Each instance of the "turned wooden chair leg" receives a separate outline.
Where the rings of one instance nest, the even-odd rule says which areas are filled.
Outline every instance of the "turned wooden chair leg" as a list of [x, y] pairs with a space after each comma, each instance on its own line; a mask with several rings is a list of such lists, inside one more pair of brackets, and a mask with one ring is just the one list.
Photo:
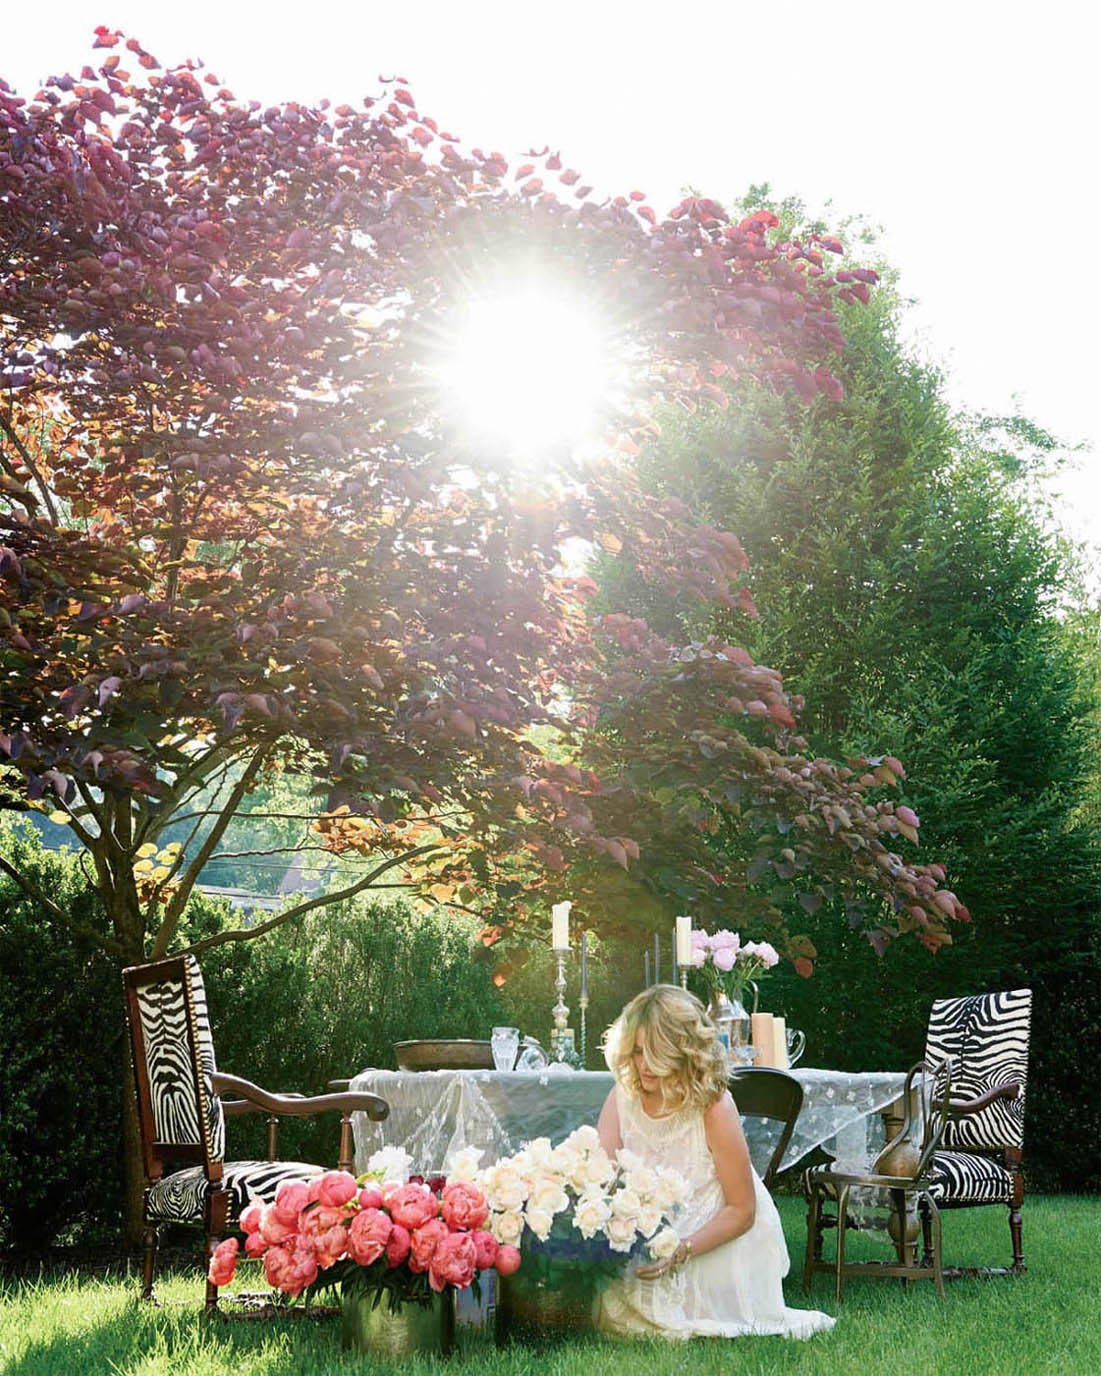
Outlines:
[[932, 1223], [929, 1210], [932, 1202], [927, 1196], [923, 1196], [920, 1209], [922, 1229], [923, 1252], [921, 1262], [922, 1267], [934, 1266]]
[[1009, 1206], [1009, 1219], [1011, 1234], [1013, 1254], [1013, 1262], [1012, 1269], [1014, 1273], [1023, 1274], [1027, 1270], [1022, 1249], [1022, 1217], [1019, 1203], [1014, 1203]]
[[842, 1296], [845, 1236], [847, 1219], [847, 1208], [849, 1193], [849, 1185], [843, 1185], [838, 1193], [837, 1216], [837, 1233], [835, 1271], [835, 1295], [837, 1304], [840, 1304]]
[[[229, 1193], [222, 1189], [211, 1190], [207, 1197], [205, 1211], [205, 1220], [207, 1236], [205, 1253], [207, 1269], [214, 1251], [225, 1232], [228, 1214]], [[203, 1311], [205, 1316], [212, 1317], [218, 1314], [218, 1287], [207, 1278]]]
[[943, 1274], [941, 1240], [941, 1224], [939, 1212], [934, 1202], [926, 1195], [922, 1201], [923, 1224], [927, 1224], [932, 1238], [932, 1261], [936, 1288], [941, 1300], [946, 1299]]
[[818, 1190], [813, 1186], [808, 1200], [807, 1219], [807, 1235], [803, 1279], [803, 1292], [808, 1293], [815, 1262], [820, 1259], [822, 1244], [819, 1222], [820, 1207]]
[[146, 1222], [143, 1232], [142, 1288], [140, 1294], [141, 1301], [155, 1302], [154, 1289], [154, 1279], [157, 1255], [158, 1231], [156, 1226]]

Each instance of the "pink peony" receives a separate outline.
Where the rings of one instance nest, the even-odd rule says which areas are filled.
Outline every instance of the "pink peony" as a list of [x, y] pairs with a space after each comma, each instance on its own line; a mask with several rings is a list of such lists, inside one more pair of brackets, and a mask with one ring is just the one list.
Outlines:
[[489, 1216], [489, 1207], [481, 1190], [468, 1182], [456, 1181], [444, 1187], [440, 1200], [440, 1210], [444, 1219], [452, 1230], [470, 1230], [479, 1228]]
[[299, 1236], [299, 1247], [313, 1254], [320, 1269], [327, 1269], [347, 1254], [348, 1248], [348, 1229], [339, 1224], [315, 1236]]
[[285, 1180], [278, 1188], [273, 1209], [275, 1217], [283, 1224], [292, 1228], [296, 1227], [299, 1213], [308, 1201], [309, 1187], [305, 1181], [295, 1180]]
[[737, 956], [737, 949], [729, 947], [720, 947], [713, 950], [712, 957], [715, 966], [719, 971], [727, 972], [731, 970], [736, 962]]
[[387, 1266], [392, 1269], [405, 1261], [409, 1254], [411, 1247], [411, 1236], [408, 1230], [399, 1224], [394, 1222], [386, 1248]]
[[388, 1196], [386, 1203], [393, 1220], [411, 1231], [421, 1227], [437, 1217], [439, 1205], [436, 1196], [423, 1185], [411, 1183], [401, 1187]]
[[727, 949], [738, 950], [741, 944], [739, 934], [725, 928], [716, 932], [710, 939], [711, 950]]
[[276, 1289], [283, 1290], [293, 1268], [293, 1250], [283, 1246], [272, 1246], [264, 1256], [264, 1269], [265, 1277], [269, 1285]]
[[246, 1254], [251, 1258], [256, 1258], [263, 1255], [268, 1246], [259, 1231], [255, 1231], [248, 1234], [245, 1241], [244, 1249]]
[[394, 1226], [388, 1215], [376, 1208], [368, 1208], [354, 1216], [348, 1231], [348, 1250], [353, 1259], [361, 1265], [370, 1265], [385, 1252]]
[[427, 1269], [436, 1248], [441, 1240], [450, 1235], [448, 1227], [442, 1219], [434, 1218], [425, 1223], [422, 1227], [413, 1230], [411, 1235], [410, 1268], [417, 1273]]
[[358, 1193], [358, 1202], [362, 1210], [377, 1209], [383, 1204], [383, 1193], [377, 1185], [371, 1184], [363, 1187]]
[[346, 1171], [330, 1171], [321, 1176], [319, 1185], [318, 1200], [322, 1205], [331, 1208], [339, 1208], [346, 1204], [356, 1196], [358, 1187], [354, 1177]]
[[477, 1248], [470, 1233], [451, 1233], [440, 1239], [433, 1252], [429, 1266], [429, 1283], [435, 1291], [442, 1291], [447, 1283], [464, 1290], [474, 1279]]
[[521, 1261], [521, 1253], [519, 1249], [510, 1245], [501, 1245], [498, 1249], [495, 1265], [498, 1275], [507, 1276], [512, 1274], [519, 1268]]
[[472, 1237], [476, 1248], [475, 1265], [479, 1271], [495, 1266], [499, 1246], [497, 1240], [491, 1232], [479, 1230], [473, 1232]]
[[303, 1209], [297, 1219], [297, 1233], [311, 1239], [316, 1239], [333, 1228], [344, 1223], [346, 1216], [344, 1209], [316, 1204]]
[[310, 1251], [298, 1245], [298, 1239], [293, 1249], [287, 1246], [272, 1247], [264, 1257], [265, 1276], [269, 1284], [287, 1294], [295, 1296], [316, 1280], [318, 1272], [316, 1260]]
[[208, 1279], [214, 1286], [225, 1286], [233, 1280], [239, 1244], [237, 1238], [231, 1237], [218, 1244], [211, 1256], [208, 1269]]
[[771, 968], [779, 962], [779, 954], [773, 946], [766, 942], [749, 942], [742, 949], [744, 956], [755, 958], [761, 962], [765, 968]]
[[318, 1273], [317, 1263], [311, 1251], [302, 1247], [300, 1240], [291, 1257], [291, 1266], [288, 1276], [290, 1287], [284, 1287], [290, 1295], [296, 1295], [316, 1280]]
[[275, 1204], [270, 1204], [263, 1207], [259, 1223], [259, 1232], [264, 1241], [270, 1246], [279, 1246], [298, 1231], [294, 1222], [286, 1223], [279, 1218]]
[[239, 1225], [242, 1231], [246, 1233], [256, 1233], [259, 1229], [260, 1219], [264, 1206], [263, 1201], [252, 1201], [240, 1216]]

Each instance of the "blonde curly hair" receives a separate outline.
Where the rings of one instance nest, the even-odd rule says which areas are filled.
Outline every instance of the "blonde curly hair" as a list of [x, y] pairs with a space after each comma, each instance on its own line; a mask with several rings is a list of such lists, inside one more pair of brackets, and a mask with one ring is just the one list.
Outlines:
[[643, 1091], [633, 1055], [638, 1029], [644, 1032], [645, 1056], [651, 1071], [661, 1078], [662, 1105], [666, 1113], [689, 1107], [705, 1110], [723, 1094], [727, 1086], [726, 1062], [714, 1028], [699, 998], [673, 985], [657, 984], [646, 989], [629, 1002], [605, 1034], [603, 1048], [607, 1064], [624, 1090], [637, 1100]]

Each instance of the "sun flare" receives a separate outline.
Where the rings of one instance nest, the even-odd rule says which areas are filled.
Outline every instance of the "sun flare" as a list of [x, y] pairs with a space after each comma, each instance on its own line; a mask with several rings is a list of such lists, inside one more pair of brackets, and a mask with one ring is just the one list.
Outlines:
[[505, 446], [515, 457], [536, 456], [556, 446], [581, 443], [595, 434], [602, 412], [610, 402], [613, 383], [609, 343], [592, 315], [579, 301], [537, 286], [527, 286], [471, 303], [452, 340], [451, 357], [442, 370], [445, 387], [457, 403], [461, 423], [471, 436]]

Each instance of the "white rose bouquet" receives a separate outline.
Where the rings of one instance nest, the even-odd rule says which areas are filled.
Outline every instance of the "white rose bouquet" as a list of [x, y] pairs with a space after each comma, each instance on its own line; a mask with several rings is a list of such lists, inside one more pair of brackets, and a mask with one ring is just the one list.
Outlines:
[[679, 1240], [673, 1228], [663, 1227], [687, 1197], [687, 1183], [677, 1171], [647, 1167], [638, 1157], [624, 1149], [613, 1159], [602, 1149], [595, 1129], [584, 1125], [553, 1147], [547, 1137], [534, 1140], [519, 1152], [477, 1173], [476, 1181], [492, 1210], [486, 1226], [503, 1244], [521, 1247], [525, 1282], [545, 1279], [555, 1290], [579, 1285], [604, 1285], [628, 1263], [646, 1252], [655, 1261], [671, 1254]]

